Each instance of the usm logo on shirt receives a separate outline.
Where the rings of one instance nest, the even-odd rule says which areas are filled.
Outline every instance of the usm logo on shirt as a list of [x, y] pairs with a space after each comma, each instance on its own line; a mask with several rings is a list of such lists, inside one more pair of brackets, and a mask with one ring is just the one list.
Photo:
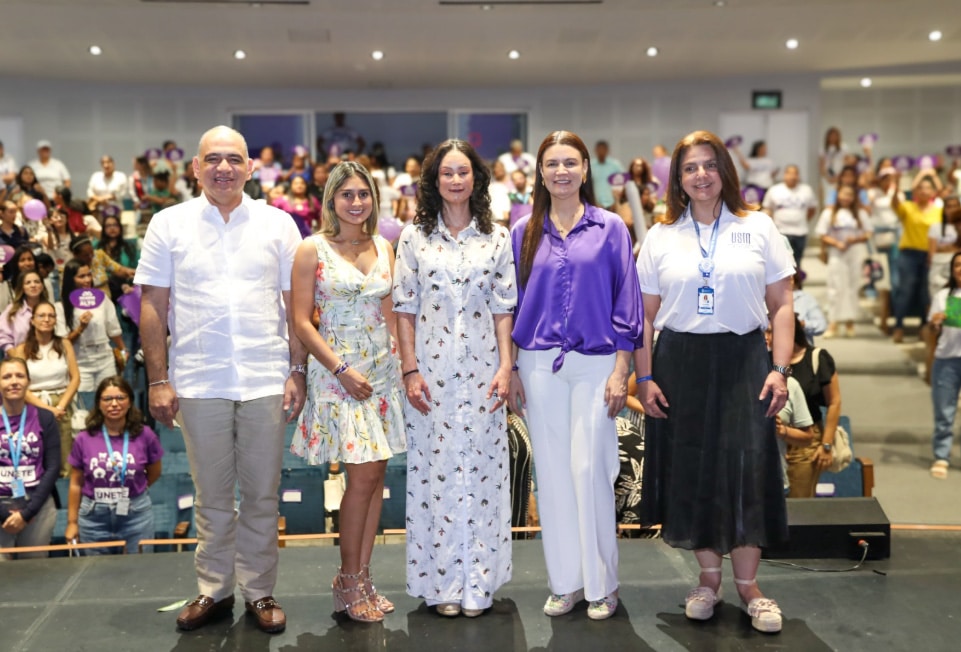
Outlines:
[[731, 232], [731, 244], [740, 248], [749, 247], [751, 243], [751, 235], [749, 232], [736, 230]]

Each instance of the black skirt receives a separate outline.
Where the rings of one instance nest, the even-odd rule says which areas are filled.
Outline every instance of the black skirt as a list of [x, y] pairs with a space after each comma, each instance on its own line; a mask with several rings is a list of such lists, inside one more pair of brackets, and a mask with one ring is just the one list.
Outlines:
[[787, 517], [774, 419], [764, 416], [770, 401], [757, 399], [772, 367], [761, 330], [741, 336], [731, 333], [699, 335], [663, 330], [653, 351], [653, 376], [670, 405], [666, 420], [646, 417], [644, 475], [641, 516], [645, 524], [662, 523], [662, 536], [671, 546], [689, 549], [711, 549], [723, 554], [738, 546], [772, 546], [787, 540]]

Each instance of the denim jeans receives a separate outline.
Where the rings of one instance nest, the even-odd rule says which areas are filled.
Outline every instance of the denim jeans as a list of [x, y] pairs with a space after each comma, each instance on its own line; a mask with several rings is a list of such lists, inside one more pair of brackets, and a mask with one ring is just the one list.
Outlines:
[[953, 441], [953, 431], [959, 393], [961, 393], [961, 358], [935, 358], [933, 363], [931, 376], [932, 398], [935, 423], [935, 428], [932, 440], [934, 457], [937, 460], [949, 460]]
[[[138, 553], [138, 545], [141, 539], [154, 537], [154, 518], [152, 504], [149, 494], [145, 492], [130, 500], [129, 511], [126, 516], [116, 515], [116, 505], [96, 502], [87, 496], [82, 497], [78, 521], [80, 543], [87, 543], [103, 541], [126, 540], [126, 554]], [[111, 554], [121, 554], [118, 548], [94, 548], [83, 551], [86, 556], [93, 556]]]
[[900, 249], [897, 264], [898, 276], [898, 285], [894, 291], [893, 302], [893, 307], [896, 320], [895, 327], [902, 328], [904, 318], [911, 315], [921, 316], [924, 322], [926, 307], [929, 301], [927, 276], [928, 272], [926, 251], [910, 249]]
[[801, 269], [801, 263], [807, 240], [807, 235], [802, 235], [796, 236], [788, 234], [787, 239], [790, 243], [795, 263], [796, 269]]

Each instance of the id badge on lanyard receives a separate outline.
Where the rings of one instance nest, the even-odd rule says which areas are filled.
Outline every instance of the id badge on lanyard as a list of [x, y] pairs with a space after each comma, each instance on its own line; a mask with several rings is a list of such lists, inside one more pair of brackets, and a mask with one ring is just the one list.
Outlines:
[[715, 220], [710, 239], [709, 250], [705, 250], [701, 245], [700, 236], [700, 231], [698, 223], [692, 216], [692, 220], [696, 233], [702, 257], [698, 264], [698, 269], [704, 282], [697, 290], [697, 315], [713, 315], [715, 311], [715, 291], [710, 285], [710, 279], [715, 267], [714, 258], [717, 242], [720, 217]]
[[18, 431], [15, 441], [13, 438], [13, 432], [5, 409], [0, 408], [0, 411], [7, 434], [10, 441], [11, 459], [13, 470], [13, 475], [11, 484], [12, 498], [17, 499], [26, 497], [25, 485], [23, 476], [24, 474], [20, 466], [20, 461], [24, 435], [24, 426], [26, 419], [26, 406], [21, 413]]

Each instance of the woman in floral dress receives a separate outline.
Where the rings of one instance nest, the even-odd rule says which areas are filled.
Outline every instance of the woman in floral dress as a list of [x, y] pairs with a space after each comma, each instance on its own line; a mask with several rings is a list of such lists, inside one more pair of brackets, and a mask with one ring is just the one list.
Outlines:
[[399, 241], [393, 297], [398, 324], [405, 391], [411, 408], [405, 411], [408, 441], [407, 512], [407, 590], [446, 616], [477, 616], [492, 605], [494, 592], [511, 577], [511, 556], [508, 442], [504, 404], [510, 386], [512, 311], [517, 299], [509, 235], [505, 228], [493, 224], [488, 191], [490, 172], [469, 143], [451, 139], [438, 146], [425, 163], [418, 194], [416, 222], [404, 230]]
[[[377, 594], [370, 580], [369, 565], [382, 505], [387, 459], [405, 449], [402, 397], [398, 362], [390, 340], [396, 329], [391, 300], [393, 253], [388, 242], [376, 234], [377, 212], [370, 175], [361, 165], [345, 161], [332, 170], [325, 191], [322, 227], [317, 235], [307, 238], [297, 250], [292, 277], [293, 328], [311, 355], [307, 370], [308, 396], [291, 449], [312, 464], [344, 462], [349, 480], [341, 503], [340, 534], [341, 569], [332, 585], [336, 612], [345, 611], [352, 620], [376, 623], [395, 608], [387, 599]], [[319, 313], [318, 329], [310, 321], [316, 306]]]

